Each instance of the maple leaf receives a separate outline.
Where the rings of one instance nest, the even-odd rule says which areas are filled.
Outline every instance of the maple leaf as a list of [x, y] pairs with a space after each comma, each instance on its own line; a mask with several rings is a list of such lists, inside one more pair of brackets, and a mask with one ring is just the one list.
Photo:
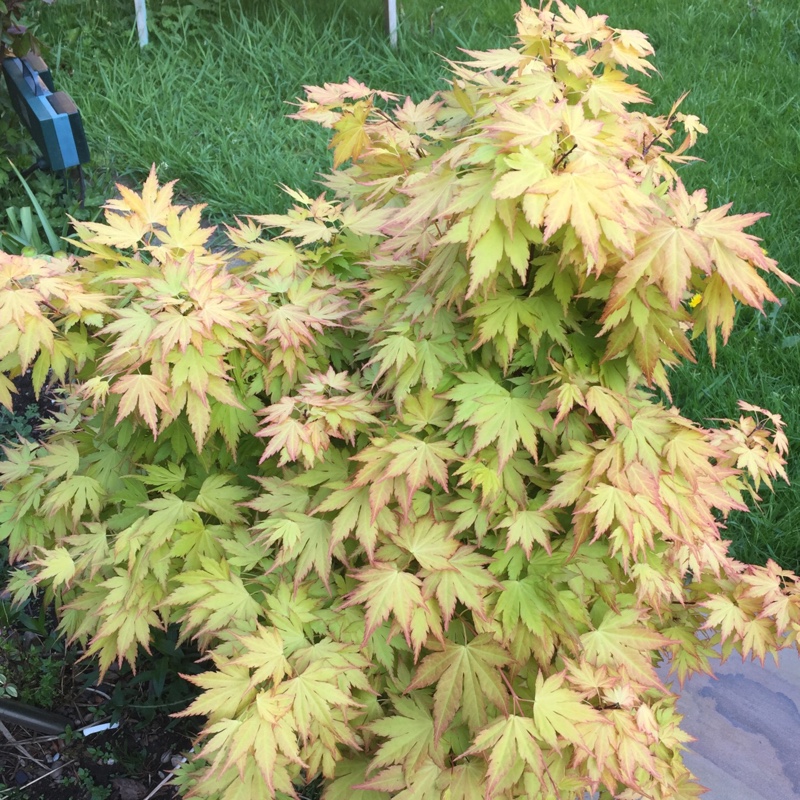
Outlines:
[[70, 478], [78, 470], [80, 463], [80, 453], [75, 443], [67, 440], [63, 440], [44, 444], [48, 455], [40, 456], [35, 461], [36, 465], [47, 468], [46, 481], [52, 481], [61, 478]]
[[564, 685], [565, 672], [545, 678], [541, 671], [537, 675], [533, 709], [534, 721], [539, 737], [556, 750], [559, 746], [559, 736], [577, 745], [586, 747], [584, 736], [576, 725], [581, 724], [601, 725], [605, 721], [598, 711], [582, 700], [581, 696]]
[[227, 629], [235, 621], [238, 630], [254, 630], [259, 616], [262, 612], [261, 607], [248, 591], [239, 576], [231, 573], [225, 560], [218, 565], [210, 559], [202, 558], [203, 569], [183, 572], [176, 578], [180, 585], [164, 601], [164, 606], [186, 609], [183, 619], [189, 628], [203, 635]]
[[619, 307], [620, 300], [628, 295], [646, 275], [646, 283], [656, 282], [661, 286], [672, 307], [677, 309], [682, 301], [690, 280], [693, 268], [697, 268], [708, 274], [711, 269], [711, 256], [701, 237], [693, 229], [682, 226], [679, 221], [665, 216], [654, 223], [646, 236], [637, 243], [638, 254], [623, 266], [617, 275], [605, 314]]
[[253, 635], [238, 637], [244, 650], [242, 654], [229, 663], [246, 667], [253, 670], [251, 681], [251, 686], [255, 687], [260, 683], [270, 681], [274, 684], [279, 684], [285, 676], [292, 674], [292, 668], [284, 654], [284, 643], [279, 631], [258, 625]]
[[122, 395], [119, 404], [117, 418], [117, 423], [137, 410], [153, 433], [154, 439], [158, 432], [158, 408], [164, 413], [170, 414], [170, 409], [167, 394], [167, 387], [160, 381], [152, 375], [140, 374], [133, 374], [122, 377], [113, 384], [110, 391], [115, 394]]
[[68, 587], [76, 571], [76, 565], [69, 551], [61, 546], [44, 553], [42, 559], [35, 562], [40, 565], [41, 569], [36, 577], [36, 581], [50, 580], [54, 587], [64, 584]]
[[100, 514], [101, 502], [106, 493], [101, 483], [93, 477], [87, 475], [73, 474], [50, 490], [41, 505], [41, 510], [46, 513], [52, 514], [61, 509], [71, 507], [71, 517], [76, 526], [87, 508], [91, 511], [96, 520]]
[[653, 653], [666, 648], [671, 641], [665, 636], [640, 624], [642, 613], [632, 609], [627, 609], [619, 613], [609, 610], [595, 629], [581, 636], [581, 641], [585, 656], [591, 663], [612, 668], [624, 667], [630, 677], [645, 686], [663, 689], [663, 685], [653, 668]]
[[424, 702], [421, 693], [415, 692], [411, 697], [389, 696], [396, 714], [372, 722], [366, 726], [368, 730], [386, 739], [381, 745], [371, 763], [371, 769], [378, 769], [395, 764], [402, 766], [405, 774], [413, 774], [428, 758], [441, 767], [443, 763], [443, 744], [437, 742], [434, 731], [434, 724], [428, 704]]
[[487, 701], [501, 711], [506, 712], [507, 692], [499, 671], [510, 662], [508, 653], [493, 641], [489, 634], [481, 634], [462, 646], [446, 640], [441, 651], [426, 656], [417, 669], [412, 682], [408, 687], [409, 691], [435, 684], [433, 715], [434, 721], [434, 737], [437, 742], [447, 730], [455, 715], [459, 710], [472, 731], [476, 731], [487, 723]]
[[534, 543], [541, 545], [548, 553], [552, 553], [549, 534], [559, 531], [553, 516], [541, 510], [542, 501], [535, 501], [529, 505], [527, 509], [520, 510], [497, 523], [499, 528], [507, 528], [506, 539], [507, 539], [506, 550], [517, 544], [524, 550], [526, 556], [530, 559]]
[[319, 513], [339, 511], [331, 525], [330, 540], [331, 548], [343, 541], [353, 534], [365, 550], [368, 557], [372, 562], [380, 531], [391, 533], [397, 529], [397, 523], [393, 514], [386, 508], [380, 509], [373, 522], [369, 489], [365, 487], [354, 489], [344, 489], [333, 491], [312, 513]]
[[367, 781], [367, 772], [370, 761], [363, 757], [343, 758], [337, 762], [335, 776], [326, 786], [323, 797], [327, 800], [386, 800], [386, 792], [365, 788]]
[[[141, 196], [122, 184], [117, 184], [116, 188], [120, 193], [120, 199], [107, 201], [105, 208], [113, 210], [133, 212], [142, 224], [149, 226], [156, 224], [165, 224], [168, 212], [172, 209], [173, 188], [175, 181], [159, 186], [155, 164], [153, 164], [147, 179], [144, 183]], [[115, 241], [111, 244], [120, 244]]]
[[517, 778], [519, 771], [518, 766], [527, 765], [536, 775], [542, 775], [545, 769], [545, 761], [541, 750], [536, 740], [537, 732], [533, 719], [514, 714], [497, 720], [484, 729], [474, 738], [472, 746], [466, 751], [465, 755], [489, 752], [485, 791], [485, 797], [492, 797], [505, 786], [505, 779], [511, 773]]
[[366, 466], [361, 469], [354, 478], [353, 485], [359, 487], [376, 480], [380, 482], [400, 477], [404, 478], [406, 489], [406, 503], [410, 501], [412, 495], [432, 479], [448, 492], [448, 478], [447, 463], [457, 459], [450, 443], [442, 441], [429, 441], [415, 437], [409, 434], [402, 434], [387, 443], [384, 439], [373, 439], [373, 445], [353, 456], [354, 460], [365, 462]]
[[364, 128], [370, 111], [370, 104], [363, 102], [359, 102], [343, 111], [342, 115], [332, 126], [337, 133], [331, 140], [330, 147], [334, 149], [334, 169], [349, 159], [356, 160], [370, 142], [369, 136]]
[[489, 375], [481, 373], [465, 373], [457, 375], [462, 384], [448, 391], [443, 397], [456, 401], [458, 405], [452, 424], [465, 423], [476, 427], [476, 434], [470, 456], [494, 442], [497, 443], [500, 470], [514, 454], [520, 441], [533, 458], [538, 459], [537, 430], [547, 427], [547, 419], [538, 409], [538, 403], [532, 399], [512, 393], [492, 379]]
[[[282, 682], [276, 689], [278, 697], [286, 696], [291, 702], [291, 710], [296, 729], [304, 741], [308, 742], [312, 735], [312, 726], [327, 727], [333, 732], [336, 728], [333, 709], [344, 710], [361, 707], [348, 693], [338, 687], [339, 670], [331, 667], [322, 662], [312, 662], [304, 671]], [[346, 738], [350, 743], [355, 744], [352, 734], [347, 733]]]
[[153, 252], [163, 260], [166, 253], [194, 252], [202, 256], [205, 244], [214, 233], [214, 228], [202, 228], [200, 224], [202, 212], [206, 204], [198, 204], [179, 213], [171, 208], [166, 217], [165, 230], [159, 232], [160, 246], [153, 248]]
[[212, 655], [217, 671], [183, 676], [192, 683], [204, 690], [203, 694], [192, 702], [185, 711], [177, 712], [176, 716], [206, 715], [215, 720], [226, 718], [235, 718], [238, 710], [247, 705], [255, 698], [255, 690], [251, 687], [250, 672], [246, 667], [226, 662]]
[[731, 598], [720, 595], [712, 595], [705, 601], [701, 605], [710, 612], [703, 627], [719, 629], [724, 640], [729, 638], [735, 633], [740, 637], [744, 636], [747, 625], [750, 620], [749, 615]]
[[621, 224], [625, 222], [624, 203], [619, 192], [614, 191], [622, 182], [619, 176], [596, 167], [575, 167], [569, 164], [563, 171], [536, 184], [531, 191], [549, 196], [545, 209], [545, 221], [544, 240], [548, 240], [566, 223], [572, 226], [586, 249], [595, 259], [599, 260], [600, 220], [604, 219]]
[[399, 570], [396, 564], [384, 563], [376, 561], [374, 565], [357, 571], [353, 576], [362, 584], [346, 597], [343, 608], [359, 604], [366, 605], [364, 640], [362, 644], [368, 640], [379, 625], [393, 615], [400, 626], [409, 644], [412, 644], [412, 625], [414, 621], [415, 612], [426, 608], [421, 589], [422, 581], [417, 575]]
[[484, 567], [490, 561], [475, 551], [472, 547], [462, 546], [448, 558], [444, 568], [422, 569], [419, 574], [424, 577], [423, 586], [423, 596], [428, 597], [435, 594], [441, 609], [445, 626], [447, 629], [455, 610], [456, 602], [460, 601], [470, 609], [480, 618], [485, 618], [484, 599], [490, 589], [496, 588], [497, 583]]

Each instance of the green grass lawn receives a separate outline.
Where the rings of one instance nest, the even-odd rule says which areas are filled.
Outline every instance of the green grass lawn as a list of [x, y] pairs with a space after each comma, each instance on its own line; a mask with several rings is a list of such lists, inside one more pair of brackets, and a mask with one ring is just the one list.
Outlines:
[[[41, 36], [52, 45], [51, 65], [59, 67], [56, 80], [81, 106], [99, 176], [110, 174], [139, 179], [154, 161], [162, 178], [179, 178], [186, 196], [208, 203], [211, 220], [231, 219], [232, 215], [282, 210], [287, 205], [278, 183], [314, 191], [315, 174], [330, 166], [324, 130], [284, 118], [304, 84], [342, 81], [351, 75], [370, 85], [421, 99], [443, 85], [442, 56], [458, 58], [458, 48], [503, 47], [513, 32], [514, 0], [404, 0], [400, 49], [393, 53], [383, 36], [382, 0], [194, 0], [149, 1], [152, 43], [142, 52], [136, 41], [132, 0], [60, 0], [43, 14]], [[784, 270], [800, 278], [800, 6], [790, 0], [585, 0], [587, 11], [608, 14], [614, 27], [642, 29], [652, 37], [659, 75], [642, 82], [662, 114], [683, 91], [691, 90], [683, 110], [698, 114], [710, 130], [694, 152], [705, 161], [685, 166], [682, 174], [689, 188], [707, 187], [712, 204], [733, 202], [735, 211], [769, 211], [755, 229]], [[675, 403], [696, 420], [735, 415], [739, 397], [784, 415], [794, 453], [789, 474], [797, 481], [800, 446], [800, 299], [781, 289], [784, 304], [764, 316], [742, 312], [737, 330], [713, 371], [706, 357], [675, 372]], [[733, 518], [729, 528], [738, 558], [760, 562], [771, 556], [787, 567], [800, 569], [800, 491], [780, 485], [752, 515]]]

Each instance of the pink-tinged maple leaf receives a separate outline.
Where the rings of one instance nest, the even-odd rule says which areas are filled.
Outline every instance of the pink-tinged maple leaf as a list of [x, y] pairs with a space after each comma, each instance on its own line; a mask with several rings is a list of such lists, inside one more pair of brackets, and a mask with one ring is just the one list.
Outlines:
[[418, 575], [400, 570], [395, 564], [377, 562], [372, 566], [355, 572], [354, 577], [360, 582], [359, 586], [348, 595], [343, 605], [344, 608], [362, 603], [365, 607], [365, 630], [363, 644], [369, 639], [379, 625], [393, 615], [410, 645], [412, 641], [412, 628], [415, 612], [426, 608], [421, 590], [422, 582]]
[[599, 259], [600, 225], [601, 218], [624, 224], [626, 219], [625, 206], [619, 192], [614, 191], [623, 181], [614, 173], [594, 167], [568, 168], [536, 184], [532, 190], [549, 196], [545, 211], [546, 226], [544, 232], [545, 242], [549, 239], [565, 224], [571, 225], [586, 249], [595, 259]]
[[113, 384], [110, 390], [112, 393], [121, 395], [116, 422], [118, 423], [137, 409], [155, 437], [157, 436], [158, 424], [158, 409], [169, 415], [170, 409], [166, 386], [151, 375], [135, 374], [122, 377]]

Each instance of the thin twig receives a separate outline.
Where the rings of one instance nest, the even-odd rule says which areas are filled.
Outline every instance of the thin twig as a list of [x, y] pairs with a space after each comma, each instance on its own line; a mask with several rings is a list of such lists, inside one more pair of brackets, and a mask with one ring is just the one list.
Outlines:
[[171, 770], [165, 777], [143, 800], [150, 800], [174, 777], [174, 773]]
[[553, 171], [554, 171], [576, 150], [578, 145], [575, 144], [567, 151], [561, 154], [552, 167]]
[[20, 744], [11, 733], [4, 723], [0, 720], [0, 733], [21, 753], [28, 759], [42, 768], [46, 769], [47, 765], [39, 760], [33, 757], [24, 745]]
[[0, 748], [9, 747], [14, 747], [18, 745], [23, 745], [44, 743], [58, 740], [62, 738], [63, 734], [57, 735], [47, 735], [32, 737], [20, 740], [15, 740], [12, 742], [4, 743], [0, 742]]

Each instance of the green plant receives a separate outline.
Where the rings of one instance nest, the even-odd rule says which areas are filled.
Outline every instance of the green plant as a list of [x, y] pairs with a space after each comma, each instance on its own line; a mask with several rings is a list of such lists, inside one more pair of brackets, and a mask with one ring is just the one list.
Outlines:
[[8, 697], [15, 698], [19, 695], [16, 688], [13, 684], [9, 684], [5, 675], [0, 672], [0, 698]]
[[27, 439], [32, 439], [34, 430], [39, 420], [39, 407], [35, 404], [29, 404], [21, 413], [17, 414], [5, 407], [0, 408], [0, 440], [14, 440], [20, 437]]
[[62, 779], [61, 784], [65, 786], [73, 786], [81, 793], [80, 797], [86, 800], [106, 800], [112, 795], [112, 788], [97, 784], [93, 775], [88, 769], [81, 767], [75, 771], [75, 774]]
[[[0, 5], [0, 57], [7, 50], [18, 56], [25, 55], [30, 51], [41, 52], [41, 42], [34, 36], [35, 26], [29, 19], [31, 6], [35, 4], [28, 0], [1, 0]], [[56, 0], [41, 0], [50, 6]]]
[[0, 467], [1, 536], [18, 562], [9, 588], [19, 602], [41, 587], [58, 605], [63, 633], [84, 643], [103, 671], [150, 648], [154, 630], [174, 625], [208, 657], [212, 670], [187, 678], [203, 692], [183, 714], [207, 716], [202, 748], [177, 779], [190, 796], [229, 800], [294, 795], [293, 783], [323, 776], [326, 799], [585, 797], [691, 798], [699, 791], [680, 757], [687, 735], [655, 665], [667, 655], [678, 680], [710, 669], [716, 650], [760, 658], [794, 642], [800, 619], [797, 577], [774, 564], [750, 567], [731, 558], [721, 537], [726, 517], [783, 474], [787, 442], [781, 417], [744, 403], [740, 419], [705, 429], [659, 398], [670, 394], [668, 368], [694, 356], [691, 340], [704, 336], [712, 358], [731, 332], [738, 304], [759, 309], [775, 298], [763, 275], [791, 282], [745, 230], [761, 216], [708, 207], [704, 191], [689, 193], [675, 172], [704, 126], [677, 103], [665, 117], [638, 111], [647, 96], [625, 74], [650, 70], [648, 39], [557, 3], [537, 10], [521, 6], [516, 45], [452, 65], [452, 88], [416, 105], [353, 81], [310, 89], [296, 116], [333, 128], [332, 198], [289, 191], [296, 205], [288, 214], [256, 217], [227, 230], [235, 252], [209, 252], [200, 207], [178, 207], [153, 170], [140, 195], [123, 186], [101, 223], [75, 224], [85, 256], [61, 259], [1, 257], [0, 308], [19, 308], [0, 320], [2, 386], [31, 365], [37, 389], [50, 371], [73, 390], [42, 442], [11, 445]]
[[34, 646], [23, 644], [20, 636], [6, 635], [0, 642], [0, 670], [14, 690], [13, 697], [19, 697], [22, 701], [47, 709], [53, 708], [60, 697], [60, 691], [65, 660], [64, 656], [51, 648], [46, 640]]

